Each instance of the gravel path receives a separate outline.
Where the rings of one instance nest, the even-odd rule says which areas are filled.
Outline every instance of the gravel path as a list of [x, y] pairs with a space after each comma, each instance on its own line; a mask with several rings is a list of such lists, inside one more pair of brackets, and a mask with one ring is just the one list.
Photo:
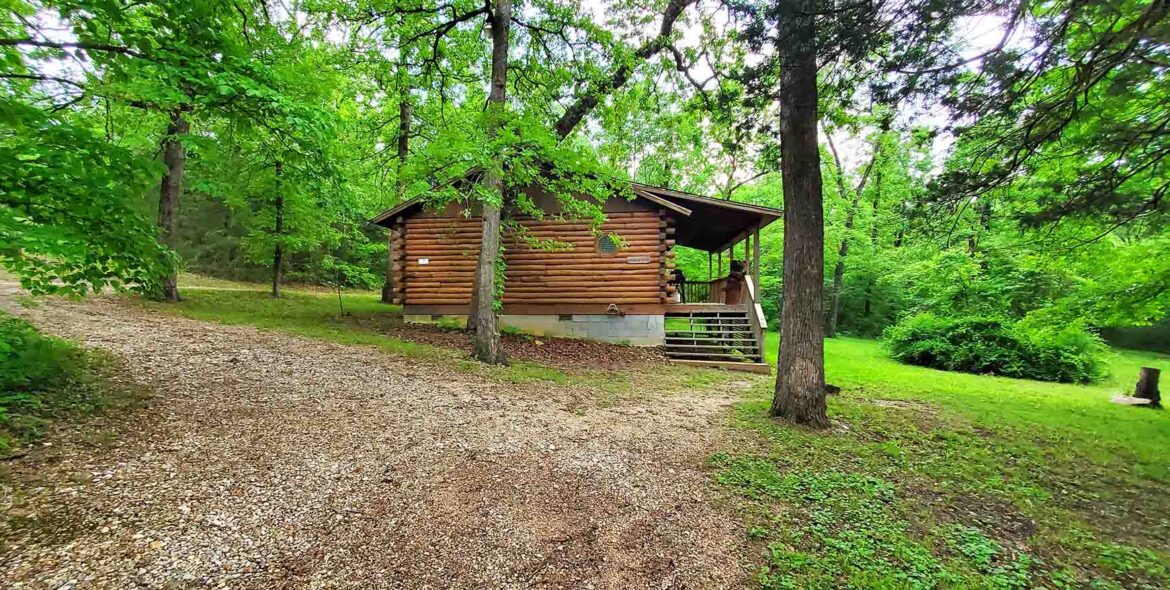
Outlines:
[[133, 380], [154, 392], [148, 408], [120, 425], [116, 443], [97, 451], [67, 437], [7, 465], [11, 481], [0, 498], [7, 518], [35, 525], [5, 530], [0, 565], [0, 588], [729, 588], [750, 584], [742, 530], [700, 464], [723, 440], [728, 396], [680, 392], [581, 410], [580, 393], [549, 385], [520, 386], [490, 382], [421, 361], [390, 356], [370, 348], [351, 347], [152, 313], [113, 299], [99, 298], [82, 303], [48, 302], [32, 310], [17, 307], [13, 284], [0, 284], [0, 306], [31, 319], [49, 333], [74, 338], [124, 357]]

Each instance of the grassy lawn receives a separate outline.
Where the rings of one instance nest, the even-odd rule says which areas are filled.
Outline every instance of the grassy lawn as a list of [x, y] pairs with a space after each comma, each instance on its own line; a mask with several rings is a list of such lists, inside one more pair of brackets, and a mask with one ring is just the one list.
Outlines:
[[251, 325], [262, 330], [277, 330], [301, 336], [331, 341], [343, 344], [376, 347], [390, 353], [449, 362], [452, 366], [474, 373], [483, 373], [514, 382], [537, 380], [564, 382], [570, 378], [564, 372], [531, 363], [515, 363], [509, 367], [489, 368], [469, 360], [467, 352], [412, 342], [388, 336], [362, 326], [362, 320], [399, 312], [401, 307], [382, 303], [378, 292], [343, 290], [340, 306], [337, 293], [324, 290], [309, 291], [291, 288], [284, 289], [279, 299], [271, 298], [267, 286], [186, 275], [180, 279], [180, 290], [183, 300], [178, 304], [139, 301], [145, 307], [190, 318], [232, 325]]
[[182, 302], [173, 304], [134, 300], [147, 308], [190, 318], [232, 325], [250, 325], [263, 330], [275, 330], [349, 345], [372, 346], [390, 353], [445, 362], [460, 371], [515, 383], [534, 382], [586, 385], [593, 387], [603, 396], [629, 396], [658, 385], [678, 390], [693, 385], [707, 385], [723, 381], [727, 376], [700, 369], [671, 367], [631, 374], [611, 371], [565, 371], [533, 362], [517, 361], [506, 367], [489, 367], [470, 359], [470, 350], [459, 350], [408, 341], [379, 332], [375, 327], [387, 316], [401, 311], [401, 307], [382, 303], [378, 291], [343, 290], [340, 306], [336, 292], [320, 288], [285, 287], [279, 299], [271, 298], [269, 285], [237, 282], [194, 275], [182, 275], [179, 282]]
[[[735, 425], [757, 434], [758, 449], [733, 449], [710, 460], [717, 478], [740, 497], [750, 533], [765, 549], [760, 583], [773, 588], [926, 588], [939, 587], [1020, 588], [1027, 587], [1160, 588], [1170, 584], [1170, 557], [1165, 552], [1170, 530], [1170, 416], [1166, 412], [1111, 404], [1110, 396], [1130, 390], [1139, 366], [1170, 368], [1170, 356], [1124, 352], [1112, 358], [1113, 377], [1093, 386], [1063, 385], [938, 371], [902, 365], [887, 358], [878, 342], [837, 337], [826, 343], [827, 377], [844, 391], [829, 400], [834, 429], [822, 433], [778, 424], [766, 417], [772, 383], [762, 382], [737, 409]], [[772, 334], [768, 354], [774, 363], [778, 339]]]

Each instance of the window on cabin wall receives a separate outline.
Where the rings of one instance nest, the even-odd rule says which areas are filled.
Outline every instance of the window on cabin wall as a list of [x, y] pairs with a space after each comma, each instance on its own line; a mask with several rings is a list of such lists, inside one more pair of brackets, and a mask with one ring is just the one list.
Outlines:
[[615, 239], [608, 235], [601, 235], [596, 241], [596, 251], [601, 254], [606, 255], [612, 255], [618, 252], [620, 248], [618, 243]]

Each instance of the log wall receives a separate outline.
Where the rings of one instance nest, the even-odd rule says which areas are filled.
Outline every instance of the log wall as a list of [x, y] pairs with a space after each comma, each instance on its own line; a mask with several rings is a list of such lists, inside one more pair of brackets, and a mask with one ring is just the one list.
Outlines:
[[[507, 267], [503, 303], [513, 308], [529, 305], [576, 304], [626, 305], [663, 303], [668, 300], [667, 273], [674, 268], [673, 221], [660, 211], [610, 212], [601, 232], [618, 234], [627, 243], [612, 255], [597, 250], [597, 239], [588, 222], [518, 219], [529, 238], [567, 243], [572, 248], [553, 251], [532, 247], [530, 242], [514, 232], [505, 231], [503, 239]], [[475, 218], [449, 217], [413, 217], [396, 221], [393, 227], [394, 273], [392, 281], [396, 302], [411, 305], [466, 305], [470, 303], [473, 277], [481, 239], [481, 221]]]

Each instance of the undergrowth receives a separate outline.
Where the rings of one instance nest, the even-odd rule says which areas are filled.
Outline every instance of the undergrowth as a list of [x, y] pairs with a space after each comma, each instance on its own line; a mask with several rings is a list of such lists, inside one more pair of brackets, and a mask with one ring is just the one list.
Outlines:
[[141, 393], [120, 383], [115, 377], [116, 361], [100, 352], [89, 350], [67, 341], [42, 335], [27, 322], [0, 312], [0, 456], [8, 456], [20, 448], [40, 440], [48, 427], [56, 421], [77, 419], [114, 409], [137, 406], [142, 400]]

